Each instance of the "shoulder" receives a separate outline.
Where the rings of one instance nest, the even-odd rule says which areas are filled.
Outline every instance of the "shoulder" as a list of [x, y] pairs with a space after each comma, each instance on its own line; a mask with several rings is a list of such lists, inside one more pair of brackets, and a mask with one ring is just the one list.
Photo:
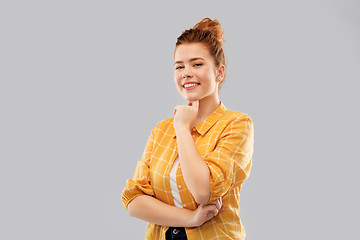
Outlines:
[[166, 134], [171, 135], [175, 134], [175, 131], [173, 125], [173, 117], [171, 118], [164, 119], [158, 122], [157, 123], [155, 127], [153, 128], [153, 132], [157, 135], [162, 135]]
[[253, 125], [253, 121], [251, 117], [246, 113], [231, 110], [227, 109], [226, 110], [223, 116], [222, 117], [222, 121], [224, 121], [229, 124], [232, 123], [244, 123], [248, 124]]
[[247, 113], [230, 110], [227, 109], [223, 116], [221, 120], [224, 124], [222, 125], [224, 129], [222, 133], [223, 134], [227, 135], [228, 134], [233, 134], [237, 136], [240, 140], [245, 138], [249, 140], [251, 142], [253, 142], [254, 130], [254, 126], [252, 118]]
[[166, 128], [171, 125], [173, 124], [173, 119], [174, 119], [173, 117], [171, 118], [164, 119], [158, 122], [157, 123], [155, 128], [161, 129]]

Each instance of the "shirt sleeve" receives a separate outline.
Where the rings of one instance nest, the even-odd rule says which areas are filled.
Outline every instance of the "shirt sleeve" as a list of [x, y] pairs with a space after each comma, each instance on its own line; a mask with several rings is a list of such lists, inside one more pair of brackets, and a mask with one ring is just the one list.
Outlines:
[[149, 137], [140, 161], [138, 161], [136, 169], [133, 178], [127, 180], [126, 185], [122, 192], [121, 198], [124, 205], [127, 209], [128, 204], [136, 197], [140, 195], [144, 195], [144, 194], [152, 196], [154, 193], [152, 188], [150, 184], [150, 161], [153, 147], [154, 139], [154, 135], [155, 129], [153, 129]]
[[225, 195], [231, 186], [235, 187], [242, 184], [248, 177], [251, 169], [251, 162], [253, 151], [254, 136], [253, 123], [250, 117], [246, 114], [230, 122], [225, 128], [216, 144], [215, 149], [207, 154], [204, 159], [208, 166], [210, 171], [210, 191], [211, 191], [209, 203]]

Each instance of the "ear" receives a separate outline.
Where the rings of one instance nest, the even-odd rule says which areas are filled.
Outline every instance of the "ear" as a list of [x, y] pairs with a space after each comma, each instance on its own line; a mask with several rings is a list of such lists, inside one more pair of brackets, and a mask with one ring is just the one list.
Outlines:
[[216, 79], [217, 82], [220, 82], [224, 79], [226, 68], [224, 65], [220, 65], [218, 69], [218, 71]]

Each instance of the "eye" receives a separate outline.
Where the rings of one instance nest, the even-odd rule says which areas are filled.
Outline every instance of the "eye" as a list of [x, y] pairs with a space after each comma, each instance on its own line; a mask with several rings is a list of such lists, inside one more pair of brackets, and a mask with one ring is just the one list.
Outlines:
[[183, 68], [183, 66], [178, 66], [174, 69], [177, 70]]
[[197, 66], [202, 66], [204, 64], [200, 63], [195, 63], [194, 66], [199, 67]]

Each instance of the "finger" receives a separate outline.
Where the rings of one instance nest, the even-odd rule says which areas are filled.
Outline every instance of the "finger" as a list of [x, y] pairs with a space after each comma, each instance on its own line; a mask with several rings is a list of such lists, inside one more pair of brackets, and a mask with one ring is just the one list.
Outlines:
[[207, 214], [206, 212], [205, 221], [204, 222], [208, 221], [214, 217], [215, 216], [213, 212], [208, 212]]
[[203, 207], [206, 212], [213, 212], [218, 209], [216, 207], [214, 204], [210, 204], [208, 205], [204, 205]]
[[217, 215], [215, 211], [216, 210], [213, 210], [206, 212], [205, 218], [205, 222], [211, 219]]
[[219, 198], [217, 199], [210, 203], [209, 202], [209, 206], [210, 204], [215, 205], [218, 210], [220, 210], [222, 205], [222, 200], [223, 199]]
[[214, 212], [214, 216], [216, 216], [219, 212], [219, 211], [215, 206]]
[[213, 205], [219, 210], [221, 206], [218, 199], [214, 201], [209, 204]]
[[216, 216], [217, 215], [219, 211], [216, 206], [212, 204], [213, 205], [209, 205], [209, 212], [210, 210], [213, 214], [213, 216]]

